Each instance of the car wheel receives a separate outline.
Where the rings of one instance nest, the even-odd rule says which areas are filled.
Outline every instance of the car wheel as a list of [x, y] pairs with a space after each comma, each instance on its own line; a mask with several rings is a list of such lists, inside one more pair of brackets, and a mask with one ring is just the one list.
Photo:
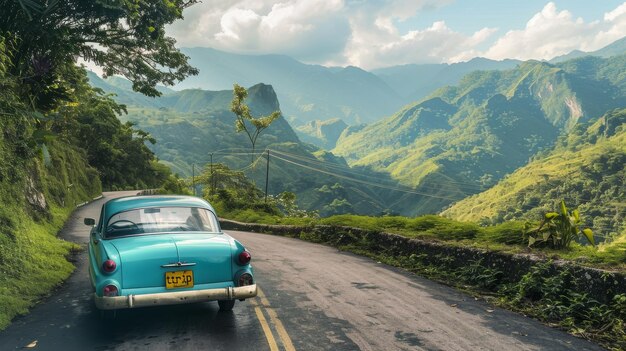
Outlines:
[[219, 300], [218, 303], [220, 311], [230, 311], [233, 309], [235, 302], [235, 300]]

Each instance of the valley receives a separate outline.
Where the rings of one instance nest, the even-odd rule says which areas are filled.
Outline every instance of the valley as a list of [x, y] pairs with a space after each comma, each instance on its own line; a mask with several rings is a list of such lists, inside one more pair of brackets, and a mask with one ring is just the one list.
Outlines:
[[[463, 199], [494, 195], [489, 190], [533, 160], [547, 156], [564, 135], [595, 123], [611, 110], [626, 106], [626, 82], [621, 74], [613, 74], [626, 67], [626, 55], [604, 58], [590, 55], [557, 63], [504, 61], [499, 64], [486, 60], [441, 67], [458, 75], [469, 67], [498, 68], [467, 73], [454, 85], [444, 86], [393, 114], [368, 124], [349, 124], [342, 118], [311, 121], [294, 129], [291, 123], [302, 123], [281, 118], [260, 136], [255, 155], [251, 155], [244, 136], [235, 132], [229, 105], [232, 93], [227, 90], [212, 91], [195, 89], [177, 91], [164, 89], [162, 98], [147, 98], [130, 90], [130, 85], [119, 78], [103, 80], [92, 74], [90, 78], [93, 85], [117, 94], [117, 101], [128, 105], [128, 114], [121, 117], [152, 134], [158, 141], [152, 148], [161, 161], [181, 176], [191, 177], [192, 165], [201, 172], [209, 163], [224, 163], [234, 170], [240, 170], [262, 189], [267, 172], [269, 193], [294, 192], [302, 209], [326, 215], [344, 213], [375, 215], [390, 213], [411, 216], [440, 212], [455, 219], [498, 223], [510, 219], [532, 219], [549, 204], [553, 205], [557, 199], [536, 202], [537, 208], [527, 205], [507, 211], [506, 201], [489, 215], [469, 217], [454, 209], [445, 210]], [[273, 86], [258, 83], [250, 88], [249, 103], [254, 113], [261, 115], [284, 108]], [[375, 71], [393, 86], [399, 87], [398, 75], [407, 70], [420, 71], [414, 66]], [[620, 233], [623, 222], [610, 221], [602, 228], [612, 233]], [[610, 202], [620, 202], [621, 192], [608, 197]], [[560, 198], [576, 199], [577, 195], [561, 192]], [[270, 166], [266, 169], [266, 150], [270, 150]], [[246, 57], [246, 67], [256, 57]], [[226, 84], [221, 77], [212, 84]], [[264, 57], [265, 64], [278, 58]], [[383, 95], [375, 101], [388, 101]], [[285, 84], [284, 80], [277, 79], [277, 84]], [[574, 205], [586, 207], [576, 201]], [[220, 54], [204, 50], [212, 55]]]

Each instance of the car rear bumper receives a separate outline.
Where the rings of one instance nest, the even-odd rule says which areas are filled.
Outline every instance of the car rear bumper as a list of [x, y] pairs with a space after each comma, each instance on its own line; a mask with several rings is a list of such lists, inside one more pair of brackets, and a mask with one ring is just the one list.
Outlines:
[[105, 310], [153, 306], [181, 304], [219, 300], [244, 299], [257, 296], [257, 284], [247, 286], [185, 291], [144, 294], [109, 297], [100, 297], [94, 294], [94, 298], [97, 308]]

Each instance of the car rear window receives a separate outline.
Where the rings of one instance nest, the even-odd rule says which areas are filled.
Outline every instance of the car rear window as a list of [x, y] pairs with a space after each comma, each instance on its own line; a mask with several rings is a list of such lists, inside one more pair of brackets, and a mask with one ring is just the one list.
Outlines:
[[188, 207], [153, 207], [136, 209], [118, 213], [110, 217], [107, 224], [105, 232], [105, 237], [109, 238], [114, 237], [158, 233], [187, 232], [210, 232], [215, 233], [219, 232], [217, 221], [214, 214], [210, 211], [202, 208]]

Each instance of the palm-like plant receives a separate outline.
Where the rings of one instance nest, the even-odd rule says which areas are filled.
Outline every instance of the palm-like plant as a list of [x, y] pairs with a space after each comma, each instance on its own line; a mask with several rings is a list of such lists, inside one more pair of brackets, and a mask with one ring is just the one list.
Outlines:
[[538, 228], [526, 231], [529, 247], [536, 244], [544, 243], [556, 249], [560, 249], [569, 247], [572, 241], [582, 235], [586, 238], [589, 243], [595, 246], [595, 242], [592, 230], [588, 228], [581, 229], [580, 225], [581, 221], [579, 211], [576, 209], [570, 212], [563, 201], [561, 201], [560, 212], [552, 212], [546, 213]]

